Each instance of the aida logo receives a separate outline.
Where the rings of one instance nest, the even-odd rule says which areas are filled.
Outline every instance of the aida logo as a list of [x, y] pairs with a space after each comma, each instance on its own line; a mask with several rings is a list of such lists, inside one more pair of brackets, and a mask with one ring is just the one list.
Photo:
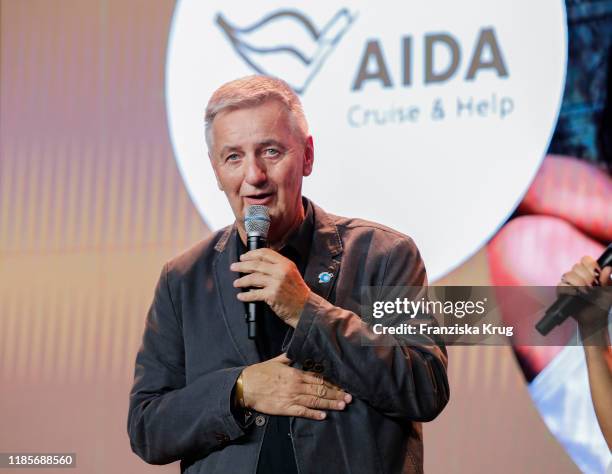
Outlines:
[[280, 10], [269, 14], [253, 24], [239, 27], [232, 23], [220, 12], [216, 18], [216, 22], [236, 52], [256, 73], [283, 78], [298, 94], [302, 94], [355, 20], [356, 16], [343, 7], [320, 29], [303, 13], [296, 10]]
[[[195, 206], [211, 230], [232, 223], [234, 215], [218, 185], [206, 154], [203, 117], [208, 98], [222, 83], [256, 73], [281, 77], [299, 93], [315, 145], [314, 171], [303, 183], [303, 194], [333, 214], [359, 217], [387, 225], [413, 237], [427, 265], [428, 277], [433, 281], [455, 268], [481, 248], [514, 211], [539, 168], [555, 124], [564, 86], [567, 41], [565, 1], [470, 0], [469, 5], [455, 0], [429, 0], [425, 2], [386, 0], [328, 0], [324, 2], [209, 0], [177, 0], [169, 33], [166, 68], [166, 100], [169, 131], [178, 167]], [[448, 246], [448, 229], [462, 229]]]

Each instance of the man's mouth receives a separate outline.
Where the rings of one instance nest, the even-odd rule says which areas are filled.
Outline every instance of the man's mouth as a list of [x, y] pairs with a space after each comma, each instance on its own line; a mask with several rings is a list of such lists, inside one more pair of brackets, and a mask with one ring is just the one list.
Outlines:
[[249, 205], [265, 205], [270, 203], [275, 193], [270, 192], [268, 193], [260, 193], [249, 195], [244, 197], [244, 202]]

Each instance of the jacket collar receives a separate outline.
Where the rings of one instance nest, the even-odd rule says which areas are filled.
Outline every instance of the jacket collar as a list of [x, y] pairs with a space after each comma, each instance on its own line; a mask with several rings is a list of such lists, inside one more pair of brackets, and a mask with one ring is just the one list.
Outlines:
[[313, 207], [315, 220], [315, 226], [310, 256], [304, 275], [304, 279], [312, 291], [324, 298], [328, 299], [337, 278], [341, 260], [340, 256], [343, 250], [342, 244], [338, 230], [333, 218], [322, 209], [313, 203], [311, 203]]
[[[313, 202], [303, 197], [304, 202], [310, 205], [314, 215], [314, 231], [316, 238], [313, 242], [313, 250], [315, 246], [318, 255], [322, 252], [331, 256], [339, 255], [342, 251], [342, 245], [338, 230], [336, 225], [329, 214]], [[223, 252], [235, 242], [235, 234], [237, 231], [237, 226], [235, 222], [224, 229], [220, 238], [214, 248], [218, 252]]]
[[316, 236], [316, 240], [312, 243], [317, 247], [317, 254], [327, 254], [332, 257], [340, 254], [343, 249], [342, 244], [337, 227], [331, 216], [318, 206], [311, 201], [309, 201], [312, 206], [314, 213], [315, 227], [314, 231]]

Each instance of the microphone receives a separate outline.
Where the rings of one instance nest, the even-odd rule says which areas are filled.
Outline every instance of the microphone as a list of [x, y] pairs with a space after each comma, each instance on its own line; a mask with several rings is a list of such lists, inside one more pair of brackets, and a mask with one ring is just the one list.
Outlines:
[[[541, 335], [545, 336], [555, 327], [559, 325], [571, 315], [579, 311], [590, 303], [572, 295], [562, 295], [546, 310], [545, 314], [535, 326], [537, 330]], [[610, 244], [602, 254], [597, 261], [600, 268], [612, 265], [612, 244]]]
[[[268, 207], [261, 205], [252, 205], [247, 208], [244, 223], [247, 235], [247, 247], [248, 251], [254, 250], [267, 247], [267, 237], [271, 222]], [[263, 302], [247, 302], [245, 319], [246, 317], [248, 335], [249, 339], [255, 339], [257, 331], [257, 320], [262, 318], [265, 310]]]

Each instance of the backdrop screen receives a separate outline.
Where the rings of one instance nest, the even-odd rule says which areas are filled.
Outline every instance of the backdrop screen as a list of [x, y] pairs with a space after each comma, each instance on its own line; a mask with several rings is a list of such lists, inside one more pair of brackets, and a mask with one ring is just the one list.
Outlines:
[[[332, 213], [375, 220], [412, 236], [421, 250], [433, 285], [552, 286], [583, 254], [597, 257], [612, 239], [612, 1], [513, 0], [330, 2], [258, 2], [178, 0], [0, 0], [0, 453], [76, 453], [76, 472], [179, 472], [179, 465], [149, 466], [132, 453], [127, 432], [128, 398], [146, 316], [162, 264], [234, 219], [209, 166], [202, 118], [208, 97], [224, 82], [252, 73], [283, 77], [302, 99], [315, 145], [314, 172], [304, 182], [304, 194]], [[425, 472], [603, 472], [612, 461], [594, 421], [581, 428], [582, 444], [576, 449], [566, 404], [543, 394], [562, 393], [569, 377], [586, 377], [579, 354], [557, 347], [506, 347], [449, 347], [450, 404], [434, 422], [425, 425]], [[587, 386], [576, 384], [571, 407], [592, 413]], [[574, 367], [574, 372], [559, 373], [555, 367]]]

